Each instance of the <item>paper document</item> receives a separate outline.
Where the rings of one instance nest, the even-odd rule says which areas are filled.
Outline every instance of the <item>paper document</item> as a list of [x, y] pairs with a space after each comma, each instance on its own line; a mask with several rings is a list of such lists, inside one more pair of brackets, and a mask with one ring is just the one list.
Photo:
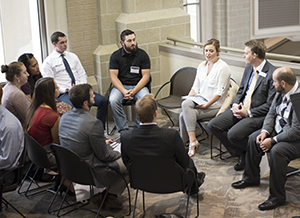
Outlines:
[[121, 143], [115, 142], [114, 142], [109, 145], [113, 148], [112, 149], [121, 153]]
[[185, 99], [189, 99], [193, 101], [195, 103], [199, 105], [202, 105], [207, 103], [209, 101], [202, 96], [200, 95], [186, 95], [188, 96], [183, 96], [180, 98]]
[[[75, 183], [73, 183], [74, 188], [76, 195], [76, 199], [77, 203], [79, 201], [83, 201], [89, 199], [90, 199], [91, 195], [90, 197], [90, 186], [88, 185], [83, 185]], [[93, 185], [93, 190], [94, 194], [96, 194], [103, 191], [105, 189], [101, 188], [97, 188], [94, 186]]]
[[270, 169], [269, 167], [269, 163], [267, 154], [265, 154], [264, 156], [263, 154], [260, 164], [260, 176], [261, 178], [268, 173]]

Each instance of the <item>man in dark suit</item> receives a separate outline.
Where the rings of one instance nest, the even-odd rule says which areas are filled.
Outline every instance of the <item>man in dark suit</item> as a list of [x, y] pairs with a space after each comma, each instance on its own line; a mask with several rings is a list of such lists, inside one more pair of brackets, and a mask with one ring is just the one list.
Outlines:
[[300, 157], [300, 125], [296, 115], [295, 110], [290, 99], [290, 95], [296, 93], [300, 93], [300, 88], [295, 75], [290, 68], [278, 68], [273, 75], [273, 84], [277, 92], [275, 96], [269, 111], [264, 121], [262, 129], [255, 132], [249, 137], [246, 159], [246, 165], [242, 180], [232, 184], [232, 187], [238, 189], [245, 188], [249, 186], [255, 186], [260, 184], [260, 169], [259, 165], [262, 157], [266, 152], [270, 152], [270, 181], [269, 196], [267, 200], [257, 207], [261, 210], [266, 210], [273, 209], [285, 203], [286, 199], [284, 186], [286, 181], [287, 166], [291, 160], [295, 159]]
[[248, 139], [248, 136], [256, 130], [261, 128], [264, 118], [268, 111], [275, 94], [275, 90], [272, 84], [272, 74], [276, 68], [265, 59], [265, 52], [266, 48], [264, 44], [257, 40], [251, 40], [245, 43], [244, 55], [243, 56], [247, 64], [236, 96], [231, 108], [227, 109], [225, 112], [211, 120], [208, 125], [209, 131], [219, 139], [233, 157], [239, 157], [239, 161], [234, 167], [235, 170], [240, 170], [244, 169], [245, 163], [245, 156]]
[[144, 155], [168, 157], [176, 162], [184, 169], [191, 168], [197, 176], [198, 184], [195, 184], [193, 179], [189, 173], [185, 179], [187, 185], [193, 184], [191, 194], [195, 194], [198, 192], [198, 188], [204, 181], [205, 173], [202, 172], [198, 173], [191, 158], [187, 154], [182, 141], [177, 131], [173, 129], [160, 128], [156, 125], [157, 111], [157, 104], [152, 94], [147, 94], [136, 102], [135, 109], [136, 107], [136, 112], [141, 123], [139, 127], [135, 129], [127, 131], [121, 134], [121, 152], [123, 161], [126, 166], [131, 158]]

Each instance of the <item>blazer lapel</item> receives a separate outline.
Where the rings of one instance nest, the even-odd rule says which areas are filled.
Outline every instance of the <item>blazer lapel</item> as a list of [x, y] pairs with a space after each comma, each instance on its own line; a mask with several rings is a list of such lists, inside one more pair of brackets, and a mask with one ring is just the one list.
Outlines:
[[253, 69], [253, 68], [252, 66], [251, 70], [250, 70], [246, 73], [248, 74], [247, 77], [247, 79], [248, 77], [247, 82], [244, 86], [243, 92], [242, 96], [244, 96], [248, 88], [249, 80], [250, 80]]
[[262, 72], [266, 74], [266, 76], [264, 77], [260, 75], [258, 79], [257, 80], [253, 93], [255, 92], [255, 91], [263, 80], [264, 80], [265, 77], [266, 79], [268, 72], [269, 68], [269, 64], [266, 60], [266, 62], [262, 70]]

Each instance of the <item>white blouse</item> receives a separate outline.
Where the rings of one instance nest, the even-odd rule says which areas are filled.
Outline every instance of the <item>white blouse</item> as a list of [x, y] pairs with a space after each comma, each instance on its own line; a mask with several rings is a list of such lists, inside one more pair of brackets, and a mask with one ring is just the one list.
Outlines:
[[206, 64], [206, 61], [200, 63], [197, 69], [197, 74], [193, 84], [192, 89], [197, 93], [195, 94], [203, 96], [205, 99], [209, 100], [215, 95], [221, 96], [220, 99], [211, 105], [210, 108], [220, 108], [224, 101], [226, 97], [226, 94], [229, 88], [230, 82], [231, 72], [230, 74], [229, 66], [225, 62], [220, 59], [215, 63], [214, 63], [209, 75], [207, 75], [208, 69], [208, 64]]

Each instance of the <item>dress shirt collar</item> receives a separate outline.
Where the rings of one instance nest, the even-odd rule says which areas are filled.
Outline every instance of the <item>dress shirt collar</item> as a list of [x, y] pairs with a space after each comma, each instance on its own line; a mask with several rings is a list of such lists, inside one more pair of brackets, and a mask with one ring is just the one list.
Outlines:
[[[56, 57], [60, 57], [62, 54], [58, 52], [57, 52], [54, 48], [53, 53]], [[64, 51], [63, 55], [64, 53], [64, 55], [65, 57], [67, 52], [65, 51]]]
[[145, 125], [143, 126], [150, 125], [157, 125], [157, 123], [155, 122], [151, 122], [153, 123], [140, 123], [140, 125]]
[[295, 92], [298, 88], [299, 84], [297, 80], [296, 82], [292, 89], [287, 93], [282, 97], [284, 98], [285, 96], [288, 102], [290, 99], [290, 95], [295, 93]]
[[253, 69], [254, 71], [256, 69], [258, 73], [260, 72], [264, 72], [262, 71], [264, 66], [266, 62], [265, 58], [262, 63], [257, 67], [255, 68], [254, 66]]

